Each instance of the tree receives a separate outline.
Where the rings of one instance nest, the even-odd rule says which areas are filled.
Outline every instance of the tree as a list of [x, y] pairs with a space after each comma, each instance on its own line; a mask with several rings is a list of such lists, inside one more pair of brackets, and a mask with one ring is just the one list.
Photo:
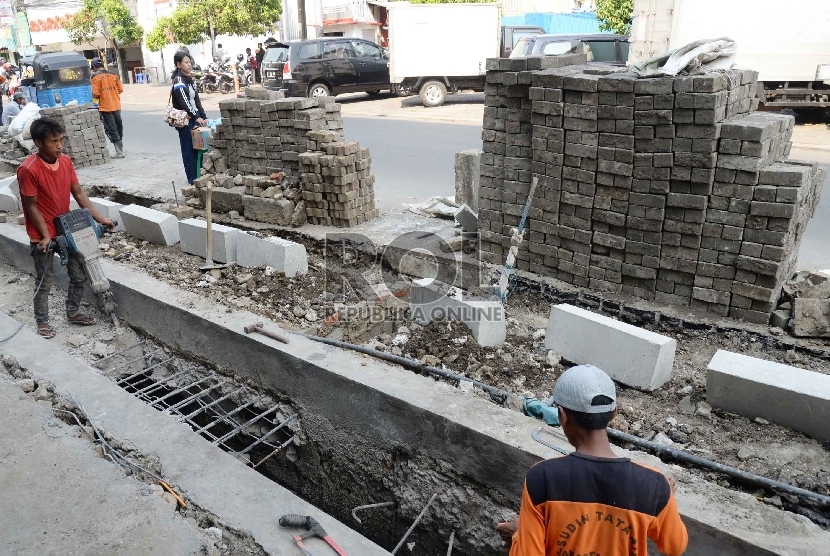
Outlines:
[[[100, 35], [104, 37], [107, 46], [112, 45], [116, 54], [117, 66], [123, 71], [123, 65], [118, 48], [119, 44], [124, 45], [129, 45], [140, 42], [143, 35], [143, 29], [137, 22], [135, 17], [122, 0], [84, 0], [82, 10], [69, 17], [64, 24], [64, 28], [72, 42], [79, 45], [93, 42]], [[101, 59], [107, 68], [107, 58], [105, 54]]]
[[629, 34], [631, 29], [633, 6], [633, 0], [596, 0], [596, 14], [599, 21], [599, 28], [603, 31], [612, 31], [617, 34]]
[[207, 39], [211, 40], [211, 51], [215, 53], [215, 37], [220, 34], [235, 35], [259, 35], [269, 30], [280, 17], [282, 9], [281, 0], [188, 0], [180, 2], [170, 17], [160, 18], [152, 31], [147, 36], [147, 47], [156, 52], [166, 45], [174, 43], [192, 44]]

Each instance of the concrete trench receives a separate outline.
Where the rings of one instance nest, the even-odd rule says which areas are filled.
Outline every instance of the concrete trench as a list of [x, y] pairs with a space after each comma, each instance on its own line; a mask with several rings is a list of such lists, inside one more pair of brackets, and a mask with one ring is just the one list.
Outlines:
[[[444, 554], [449, 533], [456, 531], [455, 554], [502, 554], [501, 544], [491, 526], [518, 507], [524, 475], [532, 464], [555, 453], [531, 440], [531, 432], [539, 428], [538, 422], [459, 389], [384, 363], [292, 335], [288, 346], [257, 335], [244, 335], [242, 327], [262, 318], [247, 312], [205, 306], [195, 294], [183, 292], [135, 270], [105, 260], [104, 267], [118, 301], [120, 318], [183, 356], [247, 380], [298, 408], [303, 436], [294, 463], [281, 456], [265, 464], [265, 474], [389, 550], [435, 491], [441, 493], [412, 538], [414, 555]], [[690, 534], [689, 554], [825, 554], [830, 535], [804, 519], [760, 503], [751, 496], [719, 487], [641, 453], [626, 454], [676, 475], [681, 486], [677, 501]], [[22, 270], [32, 272], [25, 232], [13, 226], [0, 225], [0, 260]], [[363, 526], [356, 525], [349, 512], [356, 505], [395, 500], [397, 506], [363, 512]]]

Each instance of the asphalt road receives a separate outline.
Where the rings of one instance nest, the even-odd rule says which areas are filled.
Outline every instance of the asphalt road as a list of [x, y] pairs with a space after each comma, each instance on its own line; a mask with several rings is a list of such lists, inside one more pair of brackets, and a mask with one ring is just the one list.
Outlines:
[[[481, 147], [480, 127], [476, 125], [399, 120], [376, 117], [345, 117], [346, 137], [370, 148], [372, 155], [372, 169], [376, 177], [375, 189], [379, 207], [383, 210], [427, 199], [433, 196], [454, 194], [454, 152]], [[78, 171], [83, 183], [106, 183], [131, 192], [159, 198], [172, 199], [170, 181], [174, 179], [178, 187], [185, 185], [177, 133], [163, 122], [163, 111], [157, 108], [143, 110], [130, 108], [123, 111], [127, 160], [115, 160], [110, 164]], [[830, 178], [827, 179], [818, 211], [808, 225], [800, 252], [798, 269], [810, 270], [830, 269]], [[826, 167], [830, 162], [830, 150], [794, 149], [790, 158], [816, 161]], [[218, 117], [218, 113], [210, 112], [208, 117]]]

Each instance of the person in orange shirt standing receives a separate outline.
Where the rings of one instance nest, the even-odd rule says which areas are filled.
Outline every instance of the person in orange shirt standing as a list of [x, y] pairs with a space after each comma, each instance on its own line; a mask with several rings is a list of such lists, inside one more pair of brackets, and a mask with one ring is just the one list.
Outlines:
[[123, 91], [123, 86], [119, 78], [115, 73], [105, 70], [101, 58], [96, 57], [90, 62], [94, 73], [91, 79], [93, 101], [97, 100], [100, 117], [106, 134], [115, 147], [116, 153], [113, 158], [124, 158], [123, 147], [123, 125], [121, 115], [121, 106], [120, 95]]
[[568, 441], [577, 449], [569, 455], [543, 461], [533, 466], [527, 473], [518, 521], [500, 523], [496, 530], [512, 544], [509, 556], [562, 556], [567, 555], [644, 556], [648, 554], [647, 540], [652, 539], [664, 555], [679, 556], [685, 551], [688, 541], [687, 531], [681, 520], [673, 493], [674, 484], [658, 470], [617, 456], [612, 450], [607, 434], [607, 426], [616, 414], [616, 392], [614, 383], [606, 373], [592, 365], [579, 365], [565, 371], [555, 385], [552, 400], [558, 407], [560, 423]]

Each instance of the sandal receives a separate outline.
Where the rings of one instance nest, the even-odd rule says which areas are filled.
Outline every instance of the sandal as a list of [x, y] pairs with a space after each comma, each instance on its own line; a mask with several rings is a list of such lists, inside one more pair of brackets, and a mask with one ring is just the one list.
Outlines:
[[96, 319], [92, 315], [79, 312], [72, 316], [67, 316], [67, 320], [69, 323], [87, 326], [96, 324]]
[[51, 326], [48, 322], [37, 322], [37, 328], [38, 334], [42, 337], [46, 339], [50, 339], [55, 337], [56, 332]]

